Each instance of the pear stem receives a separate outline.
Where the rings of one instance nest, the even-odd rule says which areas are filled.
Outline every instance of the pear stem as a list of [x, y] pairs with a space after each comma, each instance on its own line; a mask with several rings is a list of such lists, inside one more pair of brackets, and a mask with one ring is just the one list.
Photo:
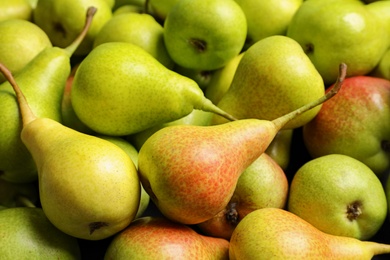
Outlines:
[[93, 16], [94, 16], [97, 11], [97, 8], [92, 6], [88, 8], [86, 14], [86, 21], [83, 29], [76, 39], [67, 47], [65, 49], [68, 53], [70, 57], [76, 50], [84, 39], [92, 23]]
[[19, 202], [26, 207], [36, 208], [36, 205], [31, 202], [31, 200], [24, 196], [21, 195], [17, 197], [18, 202]]
[[339, 89], [340, 90], [346, 76], [347, 70], [347, 66], [344, 62], [339, 65], [339, 74], [337, 79], [334, 85], [331, 90], [326, 93], [325, 95], [318, 99], [299, 108], [285, 115], [275, 119], [272, 121], [277, 129], [279, 130], [291, 120], [297, 116], [298, 116], [311, 109], [323, 103], [331, 98], [338, 93]]
[[0, 64], [0, 70], [4, 76], [11, 85], [16, 95], [16, 97], [20, 110], [21, 115], [22, 117], [23, 127], [38, 118], [34, 115], [34, 114], [29, 106], [27, 101], [25, 97], [20, 88], [16, 82], [11, 72], [6, 66], [1, 63]]
[[226, 112], [214, 104], [213, 105], [212, 101], [206, 98], [203, 101], [202, 107], [200, 108], [201, 110], [211, 112], [223, 117], [228, 120], [230, 121], [234, 121], [238, 120], [238, 119]]

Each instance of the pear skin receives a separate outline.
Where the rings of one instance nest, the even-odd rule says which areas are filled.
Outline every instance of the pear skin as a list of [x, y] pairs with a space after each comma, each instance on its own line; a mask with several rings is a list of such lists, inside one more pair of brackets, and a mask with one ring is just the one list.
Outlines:
[[390, 253], [390, 245], [367, 241], [363, 241], [349, 237], [330, 235], [319, 230], [294, 214], [285, 210], [276, 208], [263, 208], [252, 212], [245, 217], [237, 226], [233, 233], [230, 241], [229, 256], [231, 260], [248, 259], [349, 259], [353, 260], [358, 259], [371, 259], [374, 255]]
[[333, 93], [329, 92], [323, 97], [272, 121], [253, 119], [244, 119], [213, 126], [193, 126], [187, 125], [169, 126], [161, 129], [148, 138], [140, 150], [138, 164], [139, 175], [143, 186], [161, 212], [170, 219], [186, 224], [198, 224], [211, 218], [226, 207], [232, 196], [241, 173], [265, 151], [277, 133], [284, 125], [297, 116], [318, 105], [335, 95], [342, 84], [347, 67], [343, 63], [340, 67], [340, 75]]
[[143, 217], [134, 221], [124, 230], [114, 237], [107, 249], [104, 259], [141, 259], [145, 260], [160, 259], [213, 259], [217, 260], [228, 259], [228, 252], [229, 242], [224, 239], [210, 237], [202, 235], [198, 233], [188, 226], [178, 223], [176, 223], [162, 217]]

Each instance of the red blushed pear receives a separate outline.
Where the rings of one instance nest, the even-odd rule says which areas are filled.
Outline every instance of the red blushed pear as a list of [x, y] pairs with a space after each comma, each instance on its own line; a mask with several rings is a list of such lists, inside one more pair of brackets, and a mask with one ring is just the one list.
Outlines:
[[140, 149], [138, 165], [139, 175], [143, 186], [162, 214], [172, 220], [186, 224], [197, 224], [212, 218], [226, 207], [234, 192], [238, 179], [245, 169], [255, 161], [267, 148], [281, 128], [292, 119], [310, 109], [324, 102], [336, 94], [343, 82], [346, 72], [346, 64], [341, 64], [340, 69], [340, 75], [334, 88], [321, 98], [272, 121], [255, 119], [247, 119], [237, 120], [218, 125], [208, 126], [197, 126], [183, 125], [166, 127], [154, 133], [144, 144]]
[[350, 156], [364, 163], [368, 166], [379, 176], [383, 174], [386, 169], [390, 168], [390, 81], [385, 79], [366, 76], [356, 76], [345, 79], [343, 88], [336, 97], [328, 102], [324, 103], [320, 111], [314, 119], [303, 127], [303, 135], [305, 144], [312, 157], [316, 158], [324, 155], [337, 153]]
[[198, 233], [190, 227], [179, 223], [174, 222], [162, 217], [143, 217], [134, 221], [125, 229], [115, 236], [106, 251], [104, 259], [141, 259], [146, 260], [153, 259], [212, 259], [219, 260], [228, 259], [228, 252], [229, 242], [224, 239], [210, 237], [202, 235]]

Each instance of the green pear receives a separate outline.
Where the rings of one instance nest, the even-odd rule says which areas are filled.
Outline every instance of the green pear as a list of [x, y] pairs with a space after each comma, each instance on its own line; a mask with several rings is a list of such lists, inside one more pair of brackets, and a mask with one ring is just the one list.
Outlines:
[[115, 0], [114, 8], [113, 9], [114, 11], [123, 6], [128, 5], [132, 5], [141, 7], [145, 7], [146, 1], [147, 0]]
[[[98, 135], [98, 137], [111, 142], [115, 144], [125, 151], [131, 159], [136, 167], [137, 169], [138, 167], [138, 152], [136, 148], [128, 141], [123, 138], [119, 137], [107, 136]], [[135, 218], [137, 218], [141, 217], [147, 208], [149, 204], [150, 201], [150, 197], [141, 184], [140, 183], [141, 186], [140, 201], [137, 213], [136, 214]]]
[[226, 93], [230, 86], [235, 74], [237, 67], [243, 56], [246, 52], [243, 52], [238, 55], [229, 61], [224, 67], [213, 72], [209, 82], [206, 87], [204, 91], [206, 97], [212, 101], [213, 103], [217, 104], [225, 93]]
[[[240, 119], [249, 118], [272, 120], [322, 96], [325, 91], [324, 83], [321, 76], [308, 58], [299, 44], [294, 40], [285, 36], [275, 35], [277, 36], [270, 36], [257, 42], [248, 49], [238, 65], [232, 83], [228, 90], [217, 104], [221, 109], [225, 110]], [[321, 107], [320, 105], [289, 122], [283, 129], [292, 129], [302, 126], [311, 120], [317, 114]], [[216, 125], [227, 121], [220, 118], [215, 118], [212, 123]]]
[[104, 259], [141, 259], [145, 260], [160, 259], [206, 259], [219, 260], [228, 259], [228, 252], [229, 242], [224, 239], [210, 237], [199, 234], [191, 228], [185, 225], [171, 221], [161, 217], [144, 217], [134, 221], [124, 230], [114, 237], [110, 243], [105, 254]]
[[390, 48], [389, 48], [382, 57], [378, 64], [374, 69], [369, 75], [371, 76], [383, 78], [389, 80], [390, 80]]
[[287, 169], [290, 163], [290, 157], [293, 134], [293, 129], [287, 129], [285, 130], [280, 130], [275, 137], [268, 147], [265, 152], [266, 153], [284, 170], [288, 170]]
[[373, 237], [381, 227], [384, 222], [387, 215], [387, 201], [384, 189], [380, 180], [371, 169], [361, 162], [349, 156], [338, 154], [332, 154], [316, 158], [309, 161], [299, 168], [292, 180], [290, 187], [288, 206], [288, 210], [310, 223], [320, 230], [326, 233], [335, 235], [352, 237], [362, 240], [367, 240]]
[[168, 218], [184, 224], [197, 224], [205, 221], [213, 217], [224, 209], [233, 195], [239, 177], [266, 149], [280, 129], [291, 120], [297, 116], [318, 105], [335, 95], [341, 86], [345, 72], [345, 67], [341, 65], [341, 72], [339, 82], [333, 93], [329, 92], [324, 96], [272, 121], [255, 119], [244, 119], [211, 126], [180, 125], [164, 127], [148, 138], [139, 151], [138, 164], [138, 170], [141, 182], [160, 212]]
[[247, 48], [258, 41], [269, 36], [276, 35], [285, 35], [287, 31], [287, 28], [292, 18], [300, 6], [303, 2], [303, 0], [270, 0], [266, 1], [248, 0], [235, 0], [240, 6], [245, 14], [247, 21], [247, 39], [245, 48]]
[[[1, 37], [0, 46], [0, 61], [4, 64], [15, 74], [19, 72], [23, 68], [36, 56], [44, 49], [53, 46], [45, 32], [39, 27], [32, 22], [20, 19], [8, 19], [8, 20], [0, 22], [0, 33]], [[4, 82], [5, 80], [4, 76], [0, 74], [0, 83]]]
[[119, 7], [113, 11], [113, 17], [120, 14], [127, 13], [144, 13], [144, 8], [141, 6], [136, 5], [132, 5], [128, 4], [129, 5], [124, 5]]
[[317, 0], [309, 0], [303, 2], [291, 21], [288, 28], [287, 36], [295, 40], [300, 44], [323, 78], [326, 85], [331, 84], [337, 75], [337, 65], [341, 62], [345, 62], [348, 66], [348, 76], [364, 75], [370, 72], [377, 64], [385, 51], [389, 47], [388, 38], [388, 30], [383, 23], [362, 1], [350, 0], [329, 0], [325, 1]]
[[248, 259], [284, 259], [288, 260], [303, 259], [348, 259], [352, 260], [359, 259], [373, 259], [374, 255], [386, 254], [390, 253], [390, 245], [367, 241], [362, 241], [355, 238], [331, 235], [323, 232], [319, 230], [301, 218], [290, 212], [282, 209], [274, 208], [263, 208], [252, 212], [245, 217], [237, 226], [232, 235], [229, 248], [229, 256], [231, 260]]
[[377, 16], [377, 19], [383, 22], [386, 29], [386, 31], [388, 38], [388, 46], [390, 49], [390, 2], [387, 0], [376, 0], [378, 1], [373, 1], [367, 5], [367, 9]]
[[195, 109], [212, 112], [228, 118], [234, 121], [234, 117], [224, 112], [206, 98], [196, 82], [165, 67], [146, 51], [140, 47], [128, 42], [109, 42], [95, 47], [82, 62], [76, 72], [72, 86], [71, 99], [75, 113], [83, 123], [96, 132], [100, 134], [115, 136], [121, 136], [133, 134], [158, 125], [179, 119], [189, 114]]
[[128, 140], [135, 145], [138, 151], [148, 138], [153, 134], [162, 128], [173, 125], [196, 125], [203, 126], [210, 125], [210, 123], [213, 113], [200, 110], [193, 110], [191, 113], [179, 119], [150, 128], [134, 134], [127, 137]]
[[9, 208], [14, 207], [20, 207], [24, 206], [33, 207], [38, 204], [39, 200], [38, 188], [36, 182], [24, 183], [13, 183], [0, 179], [0, 204]]
[[303, 137], [304, 145], [313, 159], [328, 154], [344, 154], [359, 160], [368, 166], [379, 176], [383, 176], [390, 167], [390, 112], [388, 108], [390, 100], [390, 81], [385, 79], [366, 76], [353, 76], [345, 79], [343, 88], [336, 97], [323, 105], [320, 111], [314, 119], [303, 127]]
[[163, 21], [165, 20], [172, 7], [180, 1], [178, 0], [149, 0], [149, 7], [150, 11], [158, 20]]
[[19, 19], [26, 20], [30, 21], [32, 16], [33, 9], [31, 5], [30, 4], [29, 0], [3, 0], [1, 1], [0, 2], [0, 21], [2, 21], [12, 19]]
[[180, 0], [173, 7], [168, 14], [164, 22], [164, 39], [169, 54], [175, 63], [183, 67], [201, 70], [213, 70], [221, 68], [226, 65], [229, 61], [240, 53], [245, 43], [247, 29], [247, 25], [245, 15], [239, 5], [233, 0]]
[[264, 152], [260, 157], [253, 162], [239, 177], [235, 190], [231, 199], [225, 209], [212, 218], [197, 225], [203, 233], [210, 236], [224, 238], [229, 240], [234, 229], [239, 222], [248, 214], [256, 209], [268, 207], [284, 208], [287, 202], [288, 188], [288, 180], [282, 168], [269, 156]]
[[[92, 8], [88, 11], [85, 27], [71, 45], [64, 49], [56, 47], [45, 48], [18, 73], [15, 76], [19, 85], [29, 100], [31, 109], [37, 116], [50, 118], [61, 123], [61, 101], [68, 76], [71, 69], [70, 59], [75, 50], [83, 39], [90, 26], [91, 21], [96, 9]], [[20, 138], [20, 134], [22, 127], [22, 121], [15, 96], [15, 94], [9, 82], [5, 82], [0, 85], [0, 113], [2, 114], [0, 126], [0, 178], [13, 182], [29, 182], [37, 180], [37, 169], [31, 155]]]
[[93, 45], [95, 47], [103, 43], [110, 42], [130, 42], [144, 49], [154, 57], [161, 63], [168, 68], [172, 68], [174, 64], [166, 49], [163, 36], [164, 30], [162, 26], [150, 14], [129, 12], [119, 15], [115, 15], [108, 21], [105, 24], [98, 33], [95, 38]]
[[62, 232], [52, 225], [45, 215], [41, 208], [33, 208], [19, 207], [0, 210], [0, 233], [1, 241], [0, 254], [2, 259], [68, 259], [70, 260], [81, 259], [81, 251], [77, 239]]
[[40, 201], [43, 210], [52, 224], [65, 233], [74, 237], [90, 240], [97, 240], [106, 238], [113, 235], [126, 227], [135, 217], [140, 202], [140, 182], [135, 165], [123, 149], [112, 143], [97, 137], [81, 133], [65, 126], [54, 120], [47, 118], [37, 118], [30, 108], [25, 97], [21, 91], [12, 75], [2, 64], [0, 68], [10, 82], [16, 94], [23, 123], [21, 134], [21, 139], [31, 154], [38, 169], [38, 178]]
[[96, 36], [105, 23], [112, 17], [112, 12], [110, 7], [106, 0], [59, 0], [55, 1], [49, 0], [39, 0], [36, 7], [33, 12], [33, 22], [43, 29], [49, 37], [53, 45], [64, 48], [70, 44], [83, 28], [85, 17], [85, 13], [89, 6], [93, 6], [98, 9], [91, 26], [84, 40], [80, 45], [75, 52], [75, 55], [82, 56], [87, 54], [92, 48], [93, 42]]

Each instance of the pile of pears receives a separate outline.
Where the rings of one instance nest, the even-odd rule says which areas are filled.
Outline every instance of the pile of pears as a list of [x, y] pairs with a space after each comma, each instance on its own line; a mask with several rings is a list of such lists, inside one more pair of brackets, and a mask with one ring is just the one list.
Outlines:
[[[315, 156], [307, 150], [316, 143], [304, 143], [303, 134], [330, 100], [344, 104], [340, 93], [351, 84], [349, 78], [359, 77], [356, 82], [372, 82], [368, 77], [375, 79], [389, 98], [378, 110], [390, 109], [390, 60], [390, 1], [342, 0], [341, 9], [331, 0], [326, 4], [319, 0], [284, 0], [284, 5], [265, 1], [233, 0], [4, 0], [0, 7], [0, 258], [9, 259], [326, 259], [370, 259], [390, 256], [389, 216], [390, 206], [390, 180], [387, 168], [380, 170], [349, 154], [333, 153]], [[325, 36], [327, 28], [344, 28], [341, 22], [321, 27], [316, 16], [333, 14], [348, 17], [348, 23], [359, 22], [372, 29], [360, 58], [350, 51], [356, 48], [345, 36], [330, 41], [335, 53], [326, 52], [328, 47], [306, 36], [312, 25]], [[271, 20], [263, 21], [254, 12], [265, 12]], [[390, 133], [390, 122], [379, 133]], [[359, 38], [355, 30], [346, 36]], [[390, 151], [384, 139], [381, 149]], [[343, 110], [328, 113], [337, 117]]]

